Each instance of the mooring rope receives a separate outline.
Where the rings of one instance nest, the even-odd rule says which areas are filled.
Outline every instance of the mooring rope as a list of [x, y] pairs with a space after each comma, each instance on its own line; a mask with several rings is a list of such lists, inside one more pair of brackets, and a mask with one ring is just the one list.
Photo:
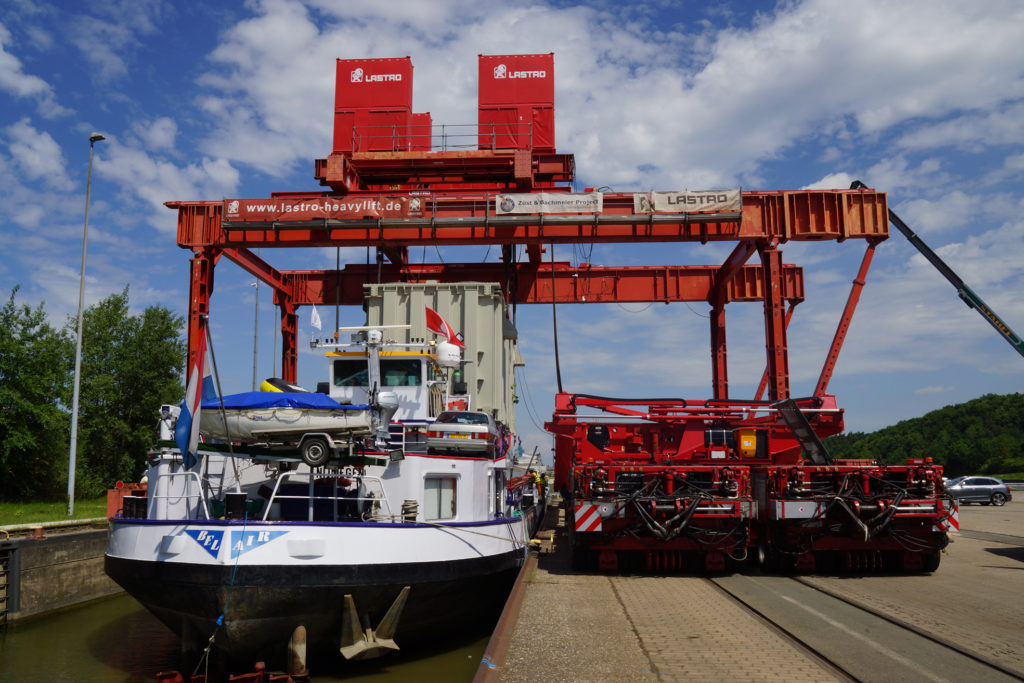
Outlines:
[[[208, 675], [209, 655], [214, 643], [215, 638], [220, 628], [223, 624], [229, 606], [234, 584], [236, 579], [239, 560], [242, 553], [241, 551], [236, 554], [231, 580], [229, 584], [223, 612], [217, 618], [215, 628], [211, 635], [200, 659], [193, 673], [193, 677], [196, 675], [200, 667], [204, 666], [204, 675]], [[248, 514], [248, 508], [246, 507], [243, 518], [242, 535], [239, 542], [244, 542], [244, 535], [247, 524]]]

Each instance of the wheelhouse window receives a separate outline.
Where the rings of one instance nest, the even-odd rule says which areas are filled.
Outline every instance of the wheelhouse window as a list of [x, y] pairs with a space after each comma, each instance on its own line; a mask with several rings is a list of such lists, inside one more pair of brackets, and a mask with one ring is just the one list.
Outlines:
[[365, 358], [358, 359], [338, 359], [334, 361], [333, 368], [333, 382], [334, 386], [343, 387], [363, 387], [368, 386], [368, 375], [367, 362]]
[[456, 477], [430, 477], [425, 480], [424, 501], [424, 520], [429, 521], [454, 519], [456, 515], [456, 503], [457, 481]]
[[[381, 382], [384, 387], [418, 386], [422, 383], [421, 376], [421, 360], [414, 358], [389, 359], [385, 358], [380, 360]], [[369, 387], [369, 380], [366, 358], [357, 358], [353, 359], [338, 359], [333, 362], [333, 385], [339, 387]]]
[[406, 359], [381, 359], [382, 385], [386, 387], [417, 386], [421, 385], [421, 362], [418, 358]]

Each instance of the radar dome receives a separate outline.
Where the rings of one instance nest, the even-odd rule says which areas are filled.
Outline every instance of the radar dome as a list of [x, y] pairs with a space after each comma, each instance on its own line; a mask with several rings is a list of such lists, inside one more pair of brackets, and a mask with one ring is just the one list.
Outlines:
[[443, 367], [458, 367], [461, 361], [461, 351], [459, 347], [448, 342], [438, 342], [435, 347], [436, 360], [438, 364]]

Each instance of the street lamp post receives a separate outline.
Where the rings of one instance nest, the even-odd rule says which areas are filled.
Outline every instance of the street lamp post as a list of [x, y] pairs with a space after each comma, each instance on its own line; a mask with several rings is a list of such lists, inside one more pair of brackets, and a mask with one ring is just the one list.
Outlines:
[[88, 230], [89, 204], [91, 189], [91, 174], [94, 143], [105, 139], [103, 135], [94, 132], [89, 137], [90, 145], [85, 210], [79, 295], [78, 307], [76, 346], [71, 423], [68, 482], [68, 517], [72, 517], [74, 510], [74, 498], [78, 418], [82, 343], [83, 309], [85, 278], [86, 252]]

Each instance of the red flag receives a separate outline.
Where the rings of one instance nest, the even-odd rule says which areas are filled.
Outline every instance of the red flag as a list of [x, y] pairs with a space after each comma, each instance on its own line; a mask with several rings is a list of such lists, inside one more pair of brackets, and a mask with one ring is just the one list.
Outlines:
[[465, 349], [464, 343], [456, 337], [455, 332], [445, 320], [435, 311], [429, 307], [426, 307], [426, 326], [429, 331], [444, 336], [448, 342]]

